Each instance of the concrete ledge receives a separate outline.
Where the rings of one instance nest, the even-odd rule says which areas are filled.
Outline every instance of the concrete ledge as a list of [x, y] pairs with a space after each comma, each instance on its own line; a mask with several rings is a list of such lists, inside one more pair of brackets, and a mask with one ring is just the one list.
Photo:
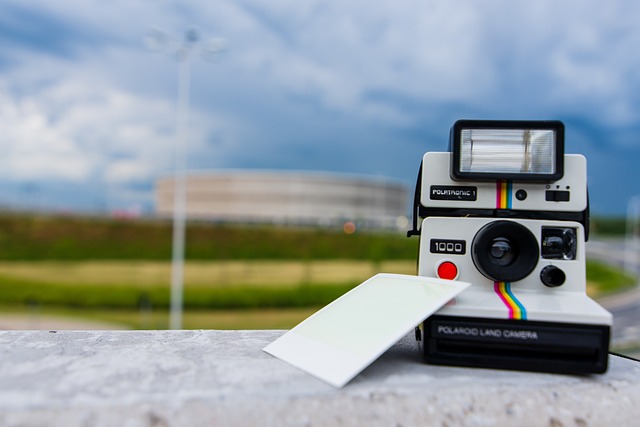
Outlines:
[[337, 390], [260, 350], [281, 335], [282, 331], [26, 331], [0, 332], [0, 426], [78, 426], [168, 426], [216, 425], [233, 426], [258, 425], [262, 426], [417, 425], [531, 425], [550, 426], [635, 425], [640, 417], [640, 363], [611, 355], [609, 372], [605, 375], [572, 376], [433, 366], [423, 364], [412, 336], [407, 336], [342, 390]]

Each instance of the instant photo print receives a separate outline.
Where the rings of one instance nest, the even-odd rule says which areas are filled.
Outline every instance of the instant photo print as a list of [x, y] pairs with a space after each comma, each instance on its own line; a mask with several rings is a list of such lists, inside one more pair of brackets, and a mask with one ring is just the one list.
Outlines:
[[379, 273], [364, 282], [312, 315], [266, 347], [264, 351], [338, 388], [342, 387], [430, 315], [468, 287], [468, 283], [416, 276], [395, 274]]
[[422, 327], [423, 352], [427, 362], [437, 364], [578, 374], [603, 373], [607, 370], [609, 341], [612, 315], [586, 295], [585, 243], [588, 238], [589, 218], [586, 159], [582, 155], [564, 153], [564, 125], [558, 121], [494, 121], [460, 120], [451, 128], [449, 152], [426, 152], [419, 170], [415, 193], [412, 236], [419, 236], [418, 275], [467, 282], [472, 284], [447, 305], [426, 319]]

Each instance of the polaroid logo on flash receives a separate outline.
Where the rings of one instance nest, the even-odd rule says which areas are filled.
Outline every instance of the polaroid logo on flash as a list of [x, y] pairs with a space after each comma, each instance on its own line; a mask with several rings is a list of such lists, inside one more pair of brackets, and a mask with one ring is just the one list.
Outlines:
[[434, 186], [436, 185], [430, 187], [430, 198], [433, 200], [444, 200], [467, 201], [475, 201], [477, 198], [477, 187], [471, 186]]

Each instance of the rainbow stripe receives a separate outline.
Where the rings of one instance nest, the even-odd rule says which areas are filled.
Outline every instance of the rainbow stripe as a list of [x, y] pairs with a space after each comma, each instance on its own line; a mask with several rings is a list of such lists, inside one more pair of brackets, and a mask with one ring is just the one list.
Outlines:
[[497, 181], [496, 186], [496, 209], [512, 209], [512, 183], [508, 181]]
[[500, 298], [509, 310], [509, 319], [527, 320], [527, 316], [526, 309], [519, 300], [515, 297], [511, 291], [510, 284], [509, 282], [494, 282], [494, 291]]
[[[498, 295], [509, 311], [509, 319], [515, 319], [526, 320], [527, 316], [526, 309], [511, 291], [511, 286], [510, 282], [494, 282], [494, 292]], [[496, 209], [512, 209], [512, 182], [504, 180], [496, 182]]]

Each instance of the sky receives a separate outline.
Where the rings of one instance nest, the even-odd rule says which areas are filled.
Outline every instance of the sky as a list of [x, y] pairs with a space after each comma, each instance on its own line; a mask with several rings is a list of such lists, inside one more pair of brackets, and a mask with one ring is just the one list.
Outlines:
[[[219, 0], [215, 1], [87, 0], [4, 0], [0, 17], [0, 206], [65, 211], [152, 213], [154, 180], [174, 170], [179, 59], [176, 50], [192, 28], [200, 35], [191, 52], [189, 136], [187, 146], [189, 169], [230, 169], [247, 168], [326, 171], [374, 175], [399, 180], [412, 191], [421, 158], [426, 151], [447, 151], [449, 129], [457, 119], [558, 119], [566, 124], [566, 152], [586, 155], [592, 215], [623, 215], [631, 198], [640, 193], [640, 52], [640, 3], [632, 0], [537, 0], [381, 1]], [[161, 50], [150, 50], [149, 34], [167, 34]], [[219, 46], [223, 38], [224, 51], [210, 56], [212, 46]]]

